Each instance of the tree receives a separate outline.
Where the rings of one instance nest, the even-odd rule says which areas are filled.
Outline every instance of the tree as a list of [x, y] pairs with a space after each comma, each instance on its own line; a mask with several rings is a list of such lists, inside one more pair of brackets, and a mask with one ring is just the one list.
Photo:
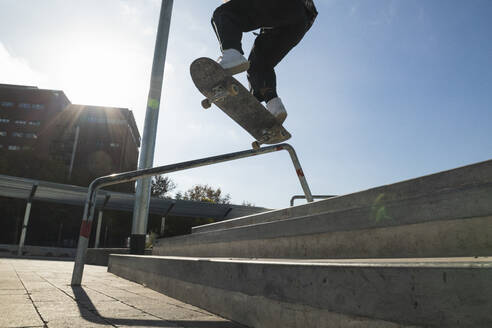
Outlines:
[[176, 199], [198, 201], [215, 203], [222, 204], [230, 204], [230, 197], [229, 193], [222, 197], [222, 192], [220, 188], [215, 189], [207, 185], [196, 185], [190, 189], [183, 194], [179, 191], [176, 195]]
[[166, 194], [170, 192], [176, 188], [176, 184], [168, 177], [167, 177], [160, 175], [161, 176], [156, 176], [152, 178], [151, 191], [151, 196], [156, 197], [162, 198], [166, 198]]

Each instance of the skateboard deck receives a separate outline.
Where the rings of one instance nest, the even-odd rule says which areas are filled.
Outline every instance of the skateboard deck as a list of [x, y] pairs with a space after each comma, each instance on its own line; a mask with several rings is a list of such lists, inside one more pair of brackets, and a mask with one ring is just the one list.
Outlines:
[[289, 132], [276, 119], [242, 84], [229, 74], [216, 62], [209, 58], [203, 57], [195, 60], [190, 67], [190, 73], [193, 81], [197, 88], [206, 98], [202, 102], [203, 108], [209, 108], [212, 103], [218, 107], [251, 135], [255, 140], [252, 145], [256, 150], [262, 144], [275, 144], [288, 140], [291, 136]]

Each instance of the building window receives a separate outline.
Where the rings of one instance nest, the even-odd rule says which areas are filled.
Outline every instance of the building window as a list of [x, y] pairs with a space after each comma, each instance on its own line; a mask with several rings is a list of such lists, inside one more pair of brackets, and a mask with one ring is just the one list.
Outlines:
[[0, 118], [0, 123], [8, 123], [11, 121], [8, 119]]
[[18, 106], [19, 108], [30, 109], [31, 109], [31, 104], [25, 103], [19, 103]]
[[32, 147], [30, 146], [24, 146], [23, 145], [22, 150], [32, 150]]
[[25, 133], [24, 136], [29, 139], [36, 139], [39, 137], [34, 133]]
[[0, 137], [7, 136], [7, 132], [5, 131], [0, 131]]
[[18, 106], [20, 108], [26, 109], [41, 110], [45, 108], [46, 107], [42, 104], [37, 104], [23, 103], [19, 103]]
[[114, 125], [124, 125], [128, 122], [126, 120], [118, 119], [109, 119], [105, 117], [89, 116], [87, 116], [86, 121], [92, 123], [96, 123]]
[[1, 143], [0, 145], [0, 149], [2, 149], [4, 147]]
[[41, 122], [39, 121], [30, 121], [27, 123], [31, 126], [40, 126]]
[[8, 146], [8, 150], [16, 151], [21, 149], [21, 148], [20, 146], [10, 145]]
[[120, 146], [120, 144], [118, 143], [110, 143], [110, 147], [115, 148], [119, 148]]
[[19, 132], [13, 132], [12, 135], [13, 137], [17, 137], [21, 138], [25, 135], [23, 133]]
[[17, 125], [25, 125], [28, 123], [24, 120], [15, 120], [14, 124], [15, 123]]
[[3, 101], [0, 103], [1, 107], [13, 107], [14, 105], [14, 103], [13, 102]]

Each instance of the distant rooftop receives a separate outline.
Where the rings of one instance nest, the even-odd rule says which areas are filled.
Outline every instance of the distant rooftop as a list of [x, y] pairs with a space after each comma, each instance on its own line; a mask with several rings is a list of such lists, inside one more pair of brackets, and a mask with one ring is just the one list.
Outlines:
[[28, 86], [20, 85], [4, 84], [0, 84], [0, 87], [7, 88], [13, 88], [30, 89], [40, 89], [36, 86]]

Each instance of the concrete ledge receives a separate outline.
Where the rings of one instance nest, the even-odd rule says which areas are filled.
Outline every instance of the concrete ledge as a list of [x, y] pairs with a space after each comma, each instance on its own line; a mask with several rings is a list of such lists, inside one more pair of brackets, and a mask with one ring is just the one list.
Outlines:
[[[131, 249], [125, 248], [89, 248], [87, 250], [85, 263], [87, 264], [104, 266], [108, 266], [109, 256], [112, 254], [129, 254]], [[146, 249], [145, 252], [146, 255], [151, 255], [152, 253], [151, 249]]]
[[350, 231], [337, 231], [306, 235], [260, 239], [260, 235], [247, 239], [243, 239], [222, 241], [219, 235], [215, 241], [211, 239], [202, 244], [192, 238], [174, 240], [174, 238], [159, 240], [159, 244], [154, 247], [153, 255], [214, 257], [277, 258], [331, 259], [352, 258], [426, 257], [489, 256], [492, 252], [492, 216], [486, 217], [434, 222], [393, 227]]
[[434, 174], [389, 185], [387, 185], [351, 194], [312, 203], [264, 213], [196, 227], [192, 229], [193, 233], [199, 233], [232, 228], [241, 226], [274, 221], [281, 220], [288, 218], [305, 216], [327, 212], [334, 212], [367, 206], [377, 205], [381, 202], [381, 198], [384, 198], [384, 202], [391, 202], [414, 198], [425, 197], [432, 194], [448, 191], [452, 189], [463, 189], [468, 187], [490, 185], [492, 182], [492, 160], [479, 163]]
[[329, 321], [333, 327], [398, 327], [413, 325], [431, 327], [492, 327], [492, 285], [490, 279], [492, 272], [492, 259], [446, 259], [335, 261], [236, 260], [230, 259], [189, 258], [111, 255], [108, 270], [120, 276], [143, 284], [167, 295], [252, 327], [319, 327]]
[[[75, 258], [76, 250], [75, 248], [63, 248], [51, 247], [33, 246], [25, 245], [22, 250], [22, 255], [26, 256], [41, 257], [54, 257], [71, 259]], [[2, 254], [7, 255], [13, 255], [17, 256], [18, 249], [19, 245], [5, 244], [0, 244], [0, 257]]]
[[360, 258], [383, 257], [424, 257], [487, 256], [492, 254], [492, 183], [452, 189], [402, 200], [387, 200], [384, 195], [378, 198], [378, 202], [369, 206], [263, 223], [157, 240], [153, 251], [153, 255], [180, 256], [244, 257], [311, 258]]

